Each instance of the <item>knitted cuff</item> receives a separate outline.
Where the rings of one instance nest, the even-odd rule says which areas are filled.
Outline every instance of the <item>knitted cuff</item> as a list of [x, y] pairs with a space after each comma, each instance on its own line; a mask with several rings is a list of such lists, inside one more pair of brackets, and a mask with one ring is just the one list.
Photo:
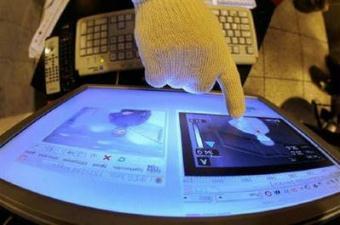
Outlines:
[[136, 7], [143, 3], [147, 1], [148, 0], [132, 0], [133, 3], [135, 7]]

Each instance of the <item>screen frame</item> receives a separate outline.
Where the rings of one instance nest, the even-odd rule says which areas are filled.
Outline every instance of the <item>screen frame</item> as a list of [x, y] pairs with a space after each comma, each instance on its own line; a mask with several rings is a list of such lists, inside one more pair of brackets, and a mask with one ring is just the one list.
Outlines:
[[[158, 217], [137, 215], [107, 211], [86, 207], [80, 206], [43, 196], [24, 189], [0, 179], [0, 205], [14, 213], [25, 218], [41, 224], [113, 224], [185, 224], [189, 223], [198, 224], [204, 223], [205, 224], [227, 223], [239, 225], [249, 222], [253, 224], [265, 224], [274, 223], [278, 225], [301, 223], [307, 223], [326, 220], [340, 215], [340, 194], [334, 195], [311, 202], [290, 207], [258, 213], [227, 216], [211, 217]], [[9, 130], [0, 137], [0, 148], [30, 125], [49, 112], [88, 88], [101, 88], [133, 90], [180, 92], [176, 90], [168, 90], [141, 88], [134, 87], [98, 85], [84, 85], [30, 116]], [[267, 100], [259, 96], [248, 96], [256, 98], [286, 119], [289, 123], [307, 135], [335, 161], [339, 163], [340, 157], [340, 153], [307, 128], [272, 104]], [[206, 95], [220, 95], [220, 93], [210, 93]]]

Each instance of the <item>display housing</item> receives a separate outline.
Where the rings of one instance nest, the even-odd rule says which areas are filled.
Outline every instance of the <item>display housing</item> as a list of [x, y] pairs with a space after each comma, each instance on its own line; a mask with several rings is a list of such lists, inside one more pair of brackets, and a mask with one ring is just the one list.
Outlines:
[[[199, 220], [233, 218], [242, 215], [257, 215], [307, 205], [320, 200], [339, 196], [340, 188], [340, 171], [337, 156], [330, 153], [330, 148], [293, 122], [264, 100], [257, 97], [247, 97], [246, 101], [247, 109], [244, 117], [235, 119], [227, 115], [223, 96], [219, 94], [195, 95], [179, 92], [142, 90], [91, 86], [83, 88], [31, 118], [2, 137], [2, 144], [0, 150], [0, 164], [2, 168], [0, 172], [1, 185], [19, 190], [25, 193], [24, 197], [13, 202], [25, 201], [29, 194], [72, 207], [85, 209], [95, 212], [102, 212], [106, 215], [136, 215], [132, 217], [165, 218], [183, 221], [190, 217]], [[0, 188], [0, 199], [5, 206], [12, 207], [8, 200], [4, 200], [4, 194]], [[54, 216], [62, 219], [63, 213]]]

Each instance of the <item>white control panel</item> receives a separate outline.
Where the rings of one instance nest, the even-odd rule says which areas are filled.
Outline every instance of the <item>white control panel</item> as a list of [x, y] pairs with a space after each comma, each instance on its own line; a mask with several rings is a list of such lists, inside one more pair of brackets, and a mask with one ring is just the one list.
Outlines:
[[46, 92], [48, 95], [51, 94], [59, 93], [61, 91], [60, 82], [60, 78], [59, 57], [59, 38], [57, 37], [53, 37], [45, 41], [45, 74]]

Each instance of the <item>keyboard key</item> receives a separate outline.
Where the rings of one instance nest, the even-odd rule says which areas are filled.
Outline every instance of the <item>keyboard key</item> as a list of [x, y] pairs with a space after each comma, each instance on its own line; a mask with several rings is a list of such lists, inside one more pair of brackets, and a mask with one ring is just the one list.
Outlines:
[[85, 56], [86, 54], [86, 50], [85, 49], [81, 49], [80, 52], [80, 56]]
[[236, 46], [233, 46], [232, 49], [232, 53], [237, 54], [241, 53], [240, 52], [240, 48]]
[[87, 21], [87, 25], [88, 27], [93, 26], [94, 26], [94, 20], [91, 19]]
[[237, 11], [233, 10], [230, 10], [229, 15], [234, 17], [237, 16]]
[[240, 23], [240, 18], [239, 17], [235, 17], [234, 20], [235, 23]]
[[114, 43], [113, 44], [117, 43], [117, 38], [118, 37], [114, 36], [110, 38], [110, 43]]
[[123, 52], [119, 52], [118, 55], [118, 59], [121, 60], [125, 59], [125, 53]]
[[126, 58], [128, 59], [130, 59], [134, 58], [133, 51], [127, 51], [126, 54]]
[[235, 36], [238, 37], [240, 37], [241, 36], [241, 32], [238, 30], [235, 31]]
[[98, 25], [107, 24], [107, 18], [103, 17], [103, 18], [96, 19], [95, 21], [95, 25]]
[[246, 41], [245, 38], [241, 37], [239, 39], [239, 43], [241, 44], [245, 44]]
[[96, 39], [98, 40], [94, 40], [93, 45], [95, 46], [99, 46], [100, 44], [100, 40]]
[[233, 17], [228, 16], [227, 19], [228, 24], [229, 23], [233, 23]]
[[242, 36], [245, 37], [251, 37], [251, 32], [247, 31], [242, 31]]
[[133, 18], [132, 14], [126, 14], [125, 16], [125, 20], [128, 21], [132, 20]]
[[125, 20], [125, 16], [123, 15], [119, 15], [118, 18], [119, 23], [120, 21], [124, 21]]
[[100, 37], [100, 33], [95, 33], [94, 35], [94, 39], [99, 39]]
[[110, 60], [113, 61], [117, 61], [117, 57], [118, 58], [116, 53], [112, 53], [111, 55], [110, 53]]
[[94, 49], [93, 47], [93, 52], [94, 54], [98, 54], [99, 52], [99, 47], [95, 47]]
[[108, 49], [107, 46], [101, 46], [100, 49], [101, 54], [102, 53], [106, 53]]
[[237, 44], [238, 42], [238, 38], [234, 37], [232, 37], [232, 42], [231, 40], [232, 44]]
[[92, 40], [93, 38], [93, 34], [89, 34], [86, 36], [87, 40]]
[[86, 47], [88, 47], [88, 48], [93, 46], [93, 41], [87, 41]]
[[83, 35], [80, 39], [80, 48], [86, 48], [86, 37], [84, 36]]
[[227, 21], [226, 17], [222, 16], [219, 16], [219, 21], [223, 23], [225, 23]]
[[126, 26], [125, 22], [119, 22], [117, 26], [119, 30], [120, 29], [125, 29], [126, 27]]
[[230, 37], [226, 37], [226, 40], [229, 45], [231, 42], [231, 38]]
[[124, 47], [124, 43], [119, 43], [118, 46], [118, 50], [124, 50], [125, 48]]
[[228, 36], [230, 37], [234, 36], [234, 31], [232, 30], [228, 30], [227, 33]]
[[132, 49], [133, 48], [133, 44], [129, 42], [125, 44], [125, 48], [128, 49]]
[[99, 32], [100, 30], [100, 26], [95, 26], [94, 28], [94, 32]]
[[107, 32], [106, 31], [102, 31], [101, 34], [101, 38], [107, 38]]
[[241, 30], [250, 30], [250, 26], [247, 24], [241, 24], [240, 27]]
[[241, 23], [245, 24], [249, 24], [249, 19], [247, 18], [241, 18]]
[[250, 38], [246, 38], [246, 43], [248, 44], [252, 44], [252, 39]]
[[117, 17], [116, 16], [112, 16], [110, 19], [111, 24], [112, 23], [116, 23], [117, 21]]
[[229, 14], [227, 10], [222, 10], [221, 13], [223, 16], [228, 16]]
[[86, 30], [88, 30], [87, 33], [93, 33], [94, 30], [93, 27], [90, 27]]
[[225, 23], [224, 25], [224, 29], [228, 30], [232, 28], [231, 27], [230, 23]]
[[100, 39], [100, 45], [102, 46], [103, 45], [107, 45], [107, 39]]
[[213, 10], [212, 12], [217, 16], [221, 15], [220, 14], [220, 11], [218, 10]]
[[125, 36], [126, 41], [133, 41], [133, 39], [134, 39], [132, 34], [129, 34]]
[[115, 44], [111, 45], [110, 46], [110, 51], [117, 51], [117, 45]]
[[87, 54], [89, 55], [93, 54], [93, 49], [92, 48], [88, 48], [86, 51]]
[[238, 29], [238, 25], [234, 23], [231, 25], [231, 26], [233, 30], [237, 30]]
[[101, 31], [107, 31], [107, 27], [108, 28], [106, 24], [105, 25], [101, 25]]
[[247, 53], [250, 54], [254, 54], [254, 52], [255, 52], [253, 47], [246, 47]]
[[247, 17], [248, 16], [247, 12], [243, 11], [239, 11], [239, 13], [238, 13], [240, 17]]
[[81, 27], [81, 34], [83, 35], [87, 33], [87, 24], [84, 22], [82, 22]]
[[124, 35], [120, 35], [119, 37], [118, 35], [118, 42], [124, 42], [125, 40], [125, 39]]

